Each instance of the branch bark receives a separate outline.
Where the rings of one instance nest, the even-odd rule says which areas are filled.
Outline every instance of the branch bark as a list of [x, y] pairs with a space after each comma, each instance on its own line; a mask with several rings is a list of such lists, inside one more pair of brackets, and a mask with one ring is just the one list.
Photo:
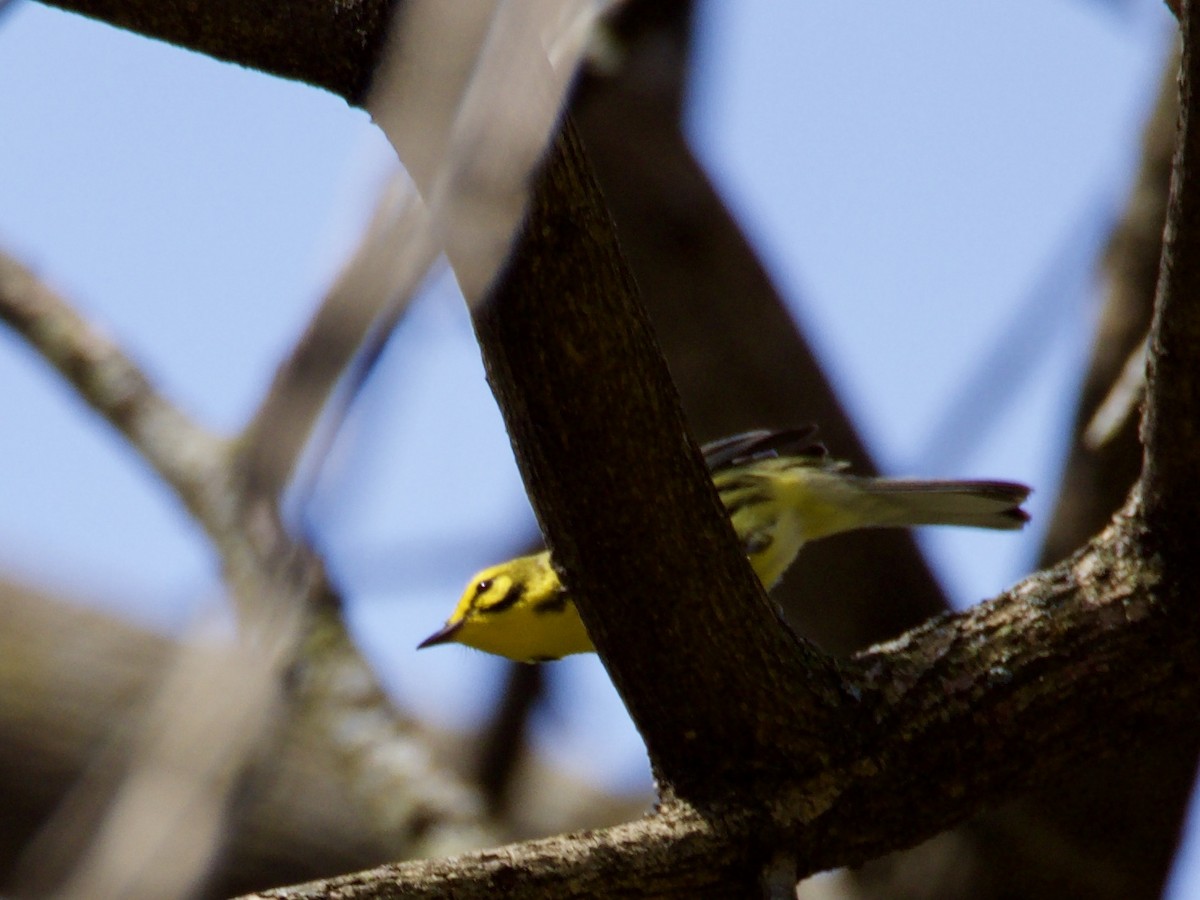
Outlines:
[[[505, 417], [533, 503], [591, 634], [645, 740], [659, 775], [682, 793], [705, 792], [721, 782], [714, 774], [746, 760], [819, 759], [824, 755], [809, 739], [833, 723], [831, 711], [839, 702], [833, 670], [812, 651], [804, 652], [781, 626], [743, 558], [695, 448], [681, 460], [687, 435], [674, 390], [617, 248], [613, 230], [572, 130], [568, 125], [537, 185], [524, 238], [496, 292], [475, 320], [490, 380]], [[807, 730], [788, 733], [771, 728], [779, 698], [790, 697]], [[737, 710], [698, 707], [691, 701], [703, 696], [729, 698]], [[695, 523], [707, 523], [713, 538], [696, 537]], [[563, 389], [570, 385], [571, 403], [564, 403]], [[580, 265], [593, 277], [579, 279]]]
[[743, 867], [727, 842], [718, 838], [703, 820], [686, 811], [673, 810], [645, 820], [596, 831], [549, 838], [441, 860], [423, 860], [387, 866], [372, 871], [253, 895], [276, 900], [395, 897], [415, 898], [490, 898], [498, 895], [555, 898], [585, 898], [605, 896], [710, 897], [743, 898], [754, 894], [755, 876]]
[[1180, 627], [1170, 590], [1152, 557], [1144, 555], [1144, 528], [1130, 510], [1085, 550], [1055, 568], [1029, 578], [1004, 595], [961, 614], [945, 616], [855, 657], [850, 680], [874, 712], [859, 732], [859, 746], [822, 773], [805, 775], [804, 760], [779, 773], [776, 794], [764, 811], [733, 800], [693, 810], [672, 803], [646, 823], [516, 845], [441, 861], [418, 861], [255, 896], [294, 897], [471, 896], [502, 887], [513, 897], [596, 896], [593, 866], [601, 867], [606, 893], [627, 889], [634, 896], [722, 896], [744, 896], [745, 880], [696, 882], [694, 851], [725, 874], [749, 872], [781, 850], [797, 857], [799, 876], [840, 865], [852, 865], [923, 839], [1021, 790], [1052, 781], [1080, 759], [1100, 757], [1149, 738], [1195, 740], [1200, 728], [1191, 712], [1200, 689], [1200, 630]]
[[393, 8], [398, 4], [392, 0], [292, 0], [285, 5], [267, 0], [209, 0], [202, 3], [164, 3], [153, 0], [41, 0], [45, 5], [52, 6], [233, 63], [321, 87], [345, 98], [352, 104], [360, 104], [366, 95], [378, 57], [382, 52]]
[[1147, 373], [1147, 399], [1142, 429], [1145, 452], [1142, 478], [1147, 516], [1163, 531], [1163, 538], [1172, 544], [1172, 561], [1186, 566], [1188, 550], [1200, 524], [1200, 504], [1194, 491], [1200, 462], [1193, 449], [1200, 444], [1200, 378], [1196, 374], [1194, 355], [1200, 344], [1200, 310], [1194, 300], [1200, 287], [1200, 126], [1194, 99], [1200, 77], [1200, 56], [1195, 45], [1196, 14], [1194, 4], [1184, 2], [1181, 22], [1183, 37], [1180, 90], [1179, 136], [1174, 159], [1154, 322], [1151, 327]]

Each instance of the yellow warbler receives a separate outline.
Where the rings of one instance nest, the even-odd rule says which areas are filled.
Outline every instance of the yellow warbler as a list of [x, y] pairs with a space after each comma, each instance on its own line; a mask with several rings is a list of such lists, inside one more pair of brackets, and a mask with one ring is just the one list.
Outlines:
[[[703, 449], [714, 483], [752, 567], [765, 587], [770, 589], [786, 571], [806, 542], [856, 528], [949, 525], [1016, 530], [1029, 520], [1021, 507], [1031, 488], [1014, 482], [875, 478], [848, 474], [846, 464], [828, 459], [823, 446], [814, 442], [814, 427], [783, 432], [751, 431], [707, 444]], [[486, 568], [474, 576], [444, 627], [419, 644], [422, 648], [451, 641], [523, 662], [545, 661], [595, 649], [546, 551]]]

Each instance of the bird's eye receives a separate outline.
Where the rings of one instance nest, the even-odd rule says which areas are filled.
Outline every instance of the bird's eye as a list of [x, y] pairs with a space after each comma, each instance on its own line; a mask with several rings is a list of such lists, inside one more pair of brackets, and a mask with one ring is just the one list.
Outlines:
[[475, 590], [476, 595], [478, 596], [483, 594], [490, 590], [493, 585], [493, 579], [484, 579], [477, 583]]

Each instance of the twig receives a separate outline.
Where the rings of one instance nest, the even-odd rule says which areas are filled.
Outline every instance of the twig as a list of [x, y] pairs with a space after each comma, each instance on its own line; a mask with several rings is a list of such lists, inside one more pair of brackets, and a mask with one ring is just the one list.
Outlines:
[[530, 714], [545, 692], [546, 673], [542, 667], [519, 664], [509, 664], [501, 699], [486, 728], [482, 731], [476, 766], [476, 776], [493, 814], [502, 814], [508, 807], [513, 774], [520, 759], [527, 748], [526, 728]]
[[347, 387], [340, 408], [327, 409], [328, 400], [356, 357], [368, 352], [363, 343], [381, 347], [415, 298], [419, 285], [439, 252], [431, 231], [425, 207], [405, 175], [394, 178], [381, 197], [360, 244], [331, 287], [302, 336], [278, 369], [266, 396], [239, 440], [240, 463], [250, 487], [269, 496], [278, 496], [291, 477], [323, 410], [326, 415], [326, 433], [334, 433], [363, 376]]
[[1143, 339], [1128, 357], [1109, 393], [1097, 409], [1084, 430], [1081, 438], [1085, 448], [1090, 451], [1100, 450], [1111, 441], [1134, 415], [1145, 388], [1145, 369], [1147, 354], [1147, 342]]

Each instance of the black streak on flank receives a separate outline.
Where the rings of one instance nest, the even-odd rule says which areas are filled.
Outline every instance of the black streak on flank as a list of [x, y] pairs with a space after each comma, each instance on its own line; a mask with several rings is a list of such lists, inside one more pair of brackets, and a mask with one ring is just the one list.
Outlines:
[[548, 597], [535, 603], [533, 607], [533, 611], [539, 614], [556, 613], [561, 613], [565, 611], [567, 605], [568, 599], [565, 591], [560, 587], [551, 593]]
[[525, 585], [518, 583], [514, 583], [500, 600], [482, 609], [483, 612], [489, 615], [502, 612], [511, 608], [521, 599], [525, 591]]
[[730, 500], [726, 500], [726, 493], [722, 490], [721, 497], [724, 504], [727, 516], [731, 518], [739, 511], [750, 506], [764, 503], [769, 500], [769, 496], [764, 493], [747, 493]]
[[725, 478], [715, 479], [719, 495], [728, 492], [735, 492], [745, 490], [755, 490], [762, 486], [764, 479], [759, 475], [751, 473]]

